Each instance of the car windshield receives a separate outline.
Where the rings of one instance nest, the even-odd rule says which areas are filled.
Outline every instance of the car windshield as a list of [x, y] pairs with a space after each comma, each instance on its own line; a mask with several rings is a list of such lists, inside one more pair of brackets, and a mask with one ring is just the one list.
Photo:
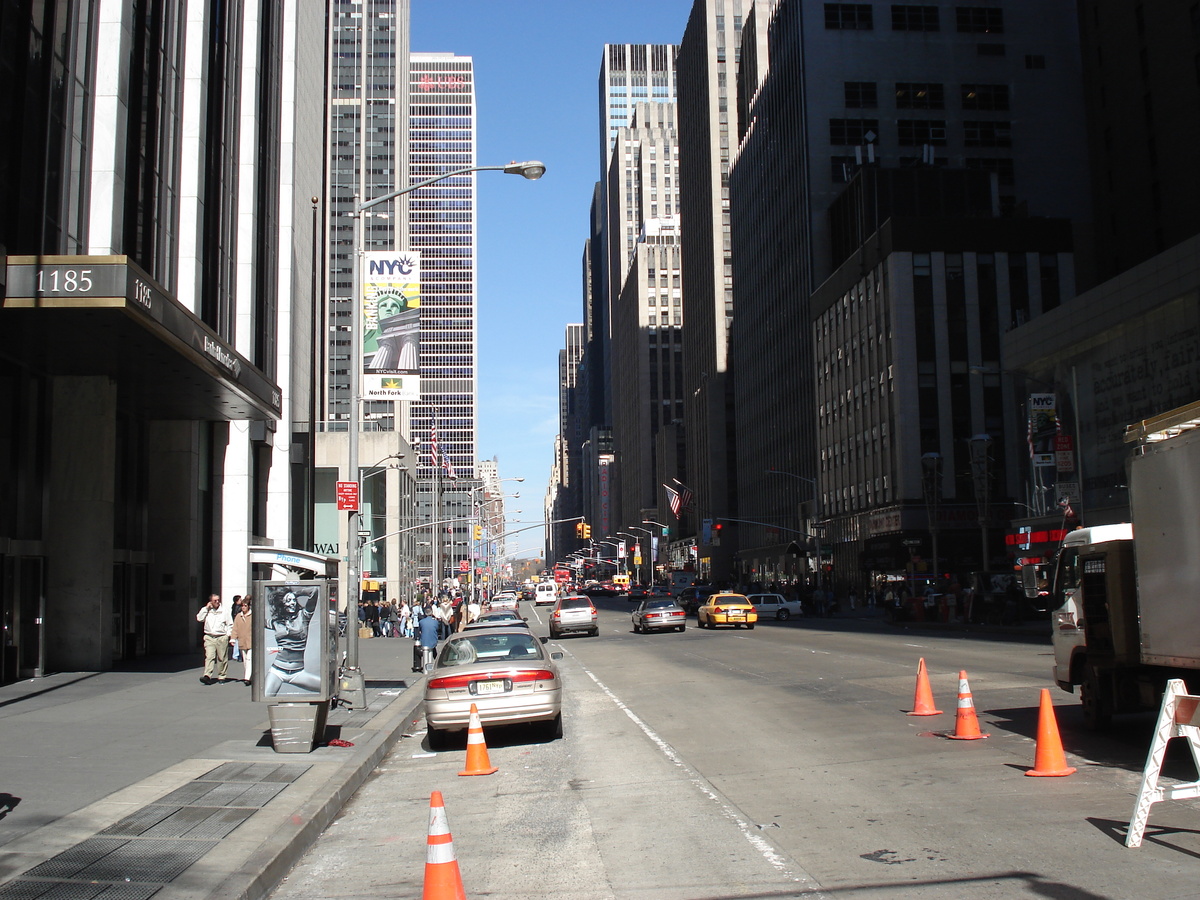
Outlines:
[[561, 599], [559, 606], [560, 609], [568, 609], [591, 608], [591, 601], [584, 597], [570, 597]]
[[652, 600], [645, 603], [644, 608], [649, 610], [670, 608], [676, 606], [671, 600]]
[[543, 660], [543, 655], [540, 647], [533, 635], [523, 634], [481, 632], [476, 634], [463, 634], [449, 640], [440, 654], [438, 665], [444, 667], [470, 665], [478, 662], [525, 661]]

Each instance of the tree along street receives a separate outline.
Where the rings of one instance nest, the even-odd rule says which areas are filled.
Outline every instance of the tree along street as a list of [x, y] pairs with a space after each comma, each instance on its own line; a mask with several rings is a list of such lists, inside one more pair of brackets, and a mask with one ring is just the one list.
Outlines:
[[[465, 752], [460, 748], [434, 755], [425, 751], [420, 720], [275, 895], [280, 900], [338, 896], [416, 896], [422, 884], [430, 791], [441, 790], [468, 897], [687, 898], [812, 896], [960, 898], [1061, 897], [1066, 898], [1193, 897], [1200, 842], [1200, 806], [1163, 802], [1152, 808], [1145, 846], [1135, 851], [1121, 846], [1149, 740], [1152, 717], [1125, 718], [1104, 736], [1083, 731], [1077, 700], [1051, 685], [1049, 640], [1002, 640], [971, 634], [932, 634], [886, 626], [876, 620], [808, 620], [762, 623], [754, 630], [719, 629], [635, 636], [628, 620], [632, 605], [620, 599], [600, 602], [600, 636], [561, 639], [567, 697], [564, 740], [544, 744], [522, 729], [488, 729], [485, 735], [495, 776], [458, 778]], [[1041, 687], [1051, 687], [1067, 757], [1080, 771], [1066, 778], [1026, 778], [1034, 759], [1038, 696]], [[953, 731], [959, 670], [966, 669], [985, 741], [953, 742], [935, 733]], [[927, 661], [939, 717], [910, 717], [919, 658]], [[521, 605], [536, 633], [545, 634], [546, 611]], [[1168, 754], [1168, 773], [1190, 779], [1196, 775]]]

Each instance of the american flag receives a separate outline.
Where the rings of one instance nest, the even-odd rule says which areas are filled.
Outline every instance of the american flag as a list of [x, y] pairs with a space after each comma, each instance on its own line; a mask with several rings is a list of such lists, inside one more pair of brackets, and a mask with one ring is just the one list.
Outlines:
[[686, 485], [676, 479], [676, 484], [678, 485], [680, 500], [680, 508], [685, 509], [692, 507], [693, 493]]
[[440, 461], [440, 456], [438, 443], [436, 415], [431, 416], [429, 445], [430, 455], [430, 464], [435, 467], [439, 465]]
[[1058, 504], [1063, 513], [1064, 519], [1070, 519], [1075, 518], [1075, 513], [1068, 497], [1064, 495], [1059, 499]]
[[669, 485], [664, 483], [663, 486], [666, 492], [670, 509], [678, 520], [681, 516], [682, 510], [686, 508], [690, 505], [692, 497], [692, 492], [685, 486], [681, 484], [678, 489]]
[[447, 452], [443, 452], [442, 457], [442, 465], [449, 479], [453, 480], [457, 478], [456, 471]]

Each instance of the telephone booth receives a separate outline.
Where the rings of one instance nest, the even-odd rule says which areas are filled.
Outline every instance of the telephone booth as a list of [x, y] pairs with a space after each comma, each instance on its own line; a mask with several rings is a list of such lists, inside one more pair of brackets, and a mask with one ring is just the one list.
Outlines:
[[337, 692], [337, 641], [338, 635], [337, 558], [283, 548], [252, 546], [249, 550], [254, 579], [251, 611], [254, 633], [252, 656], [252, 700], [267, 703], [275, 752], [310, 752], [324, 733], [330, 703]]

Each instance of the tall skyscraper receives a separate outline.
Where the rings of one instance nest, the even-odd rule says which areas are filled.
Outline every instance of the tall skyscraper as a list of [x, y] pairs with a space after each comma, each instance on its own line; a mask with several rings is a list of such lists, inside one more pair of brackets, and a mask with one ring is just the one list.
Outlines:
[[[421, 399], [410, 408], [411, 433], [414, 439], [426, 439], [432, 417], [437, 419], [439, 445], [459, 478], [474, 477], [477, 441], [477, 387], [478, 341], [476, 279], [476, 175], [472, 173], [450, 178], [412, 193], [409, 202], [410, 248], [421, 252], [422, 282], [421, 315]], [[410, 66], [409, 183], [415, 183], [443, 173], [476, 165], [475, 130], [476, 119], [473, 60], [451, 53], [412, 53]], [[427, 453], [420, 472], [427, 479], [432, 473]]]
[[638, 103], [629, 125], [618, 130], [607, 178], [610, 234], [618, 237], [614, 254], [621, 262], [611, 270], [621, 286], [613, 304], [612, 347], [612, 433], [617, 465], [616, 518], [621, 527], [641, 524], [644, 518], [656, 519], [664, 492], [661, 484], [681, 474], [663, 469], [656, 449], [659, 430], [683, 419], [682, 362], [680, 336], [683, 316], [680, 265], [678, 200], [678, 150], [674, 103]]
[[589, 423], [589, 427], [606, 426], [611, 422], [611, 360], [612, 308], [624, 278], [624, 267], [632, 255], [638, 227], [632, 216], [630, 204], [624, 204], [629, 217], [615, 219], [611, 206], [615, 198], [608, 185], [614, 149], [620, 130], [631, 123], [636, 105], [640, 103], [673, 103], [676, 98], [676, 47], [672, 45], [609, 44], [604, 47], [599, 80], [600, 189], [596, 192], [593, 222], [596, 232], [590, 254], [592, 286], [584, 301], [598, 307], [585, 313], [585, 321], [592, 325], [588, 353], [589, 383], [602, 394], [594, 403], [602, 413], [602, 420]]
[[[840, 4], [779, 0], [767, 18], [757, 16], [743, 34], [742, 73], [753, 60], [757, 78], [739, 77], [739, 108], [746, 110], [729, 175], [734, 302], [729, 352], [735, 378], [739, 518], [768, 525], [738, 525], [741, 562], [767, 568], [794, 563], [793, 538], [821, 531], [839, 587], [906, 568], [910, 547], [924, 561], [931, 559], [929, 531], [940, 529], [939, 561], [952, 570], [990, 570], [1000, 530], [978, 526], [1016, 496], [1017, 471], [1003, 439], [1017, 430], [1012, 383], [1001, 379], [1000, 334], [1057, 306], [1074, 288], [1070, 222], [1088, 216], [1075, 3], [1015, 0], [1001, 6]], [[985, 454], [971, 438], [985, 434], [994, 439]], [[987, 478], [970, 477], [986, 458]], [[926, 453], [942, 460], [934, 476]]]
[[[353, 422], [349, 377], [354, 356], [351, 340], [355, 299], [355, 206], [405, 187], [404, 173], [408, 172], [408, 81], [410, 0], [365, 0], [361, 3], [331, 3], [328, 33], [329, 66], [327, 192], [328, 229], [323, 407], [317, 417], [324, 420], [317, 435], [316, 514], [316, 550], [345, 558], [350, 526], [334, 501], [335, 481], [362, 481], [361, 516], [353, 530], [370, 532], [362, 557], [363, 580], [378, 581], [388, 589], [401, 581], [411, 582], [412, 567], [406, 564], [416, 544], [415, 533], [396, 534], [401, 518], [407, 524], [415, 518], [415, 455], [408, 442], [407, 402], [368, 400], [359, 407], [359, 473], [348, 472], [348, 434]], [[409, 194], [377, 205], [362, 216], [362, 248], [365, 252], [408, 251]]]
[[[408, 171], [408, 141], [402, 138], [408, 117], [408, 76], [410, 0], [366, 0], [361, 4], [336, 3], [330, 6], [330, 54], [328, 204], [329, 236], [325, 414], [331, 432], [345, 432], [350, 418], [349, 382], [354, 281], [354, 201], [366, 202], [404, 186], [398, 175]], [[364, 251], [405, 250], [408, 242], [407, 213], [410, 197], [402, 196], [371, 209], [362, 221]], [[375, 430], [403, 431], [403, 419], [390, 401], [370, 401], [364, 405], [362, 417]]]
[[[731, 244], [729, 234], [729, 159], [738, 131], [735, 87], [743, 17], [741, 0], [695, 0], [678, 52], [681, 238], [684, 309], [683, 340], [684, 405], [689, 486], [695, 497], [695, 516], [683, 518], [684, 533], [699, 533], [699, 521], [733, 515], [736, 508], [733, 407], [728, 355], [728, 334], [733, 308]], [[722, 547], [707, 542], [699, 534], [698, 558], [701, 570], [722, 578], [729, 575], [734, 548], [728, 540]]]
[[[583, 355], [584, 339], [584, 326], [580, 324], [567, 324], [565, 331], [565, 345], [559, 352], [559, 423], [554, 452], [554, 463], [545, 505], [547, 523], [581, 514], [582, 431], [584, 419], [579, 384], [579, 366]], [[546, 525], [546, 553], [549, 558], [557, 558], [575, 549], [578, 544], [574, 523], [564, 523], [560, 525]]]

